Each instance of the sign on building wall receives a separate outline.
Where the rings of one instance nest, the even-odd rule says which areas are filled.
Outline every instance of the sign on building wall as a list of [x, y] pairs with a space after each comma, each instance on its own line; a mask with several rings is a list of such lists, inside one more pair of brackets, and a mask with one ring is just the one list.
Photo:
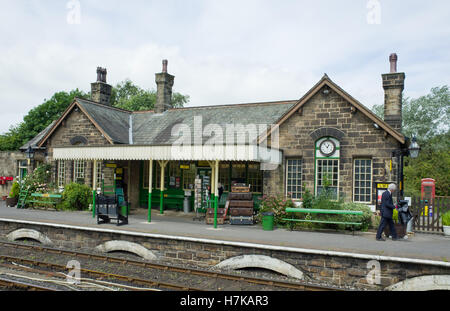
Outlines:
[[393, 182], [377, 182], [375, 183], [376, 191], [376, 196], [377, 194], [376, 203], [376, 209], [379, 210], [381, 209], [381, 202], [382, 194], [386, 191], [388, 190], [388, 186]]

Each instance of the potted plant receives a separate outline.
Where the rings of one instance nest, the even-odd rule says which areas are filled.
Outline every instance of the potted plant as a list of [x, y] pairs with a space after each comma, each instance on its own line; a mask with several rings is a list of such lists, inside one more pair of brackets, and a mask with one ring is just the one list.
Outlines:
[[9, 196], [6, 200], [6, 205], [10, 207], [13, 207], [17, 205], [18, 201], [19, 194], [20, 190], [20, 186], [18, 182], [17, 181], [13, 183]]
[[445, 236], [450, 236], [450, 211], [448, 211], [442, 216], [442, 220], [444, 233]]

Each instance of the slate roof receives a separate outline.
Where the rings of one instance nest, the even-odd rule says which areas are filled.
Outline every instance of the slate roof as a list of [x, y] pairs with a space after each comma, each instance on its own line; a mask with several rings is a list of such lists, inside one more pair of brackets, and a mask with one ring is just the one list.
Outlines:
[[114, 143], [123, 144], [129, 144], [129, 130], [130, 124], [129, 124], [131, 112], [124, 110], [108, 106], [91, 101], [83, 99], [77, 98], [76, 100], [82, 107], [87, 113], [107, 135], [111, 138]]
[[[218, 106], [183, 108], [170, 109], [161, 114], [156, 114], [152, 112], [137, 112], [133, 113], [133, 144], [144, 145], [166, 145], [171, 144], [178, 140], [178, 136], [172, 136], [172, 130], [176, 124], [182, 124], [190, 129], [191, 142], [195, 144], [194, 137], [203, 137], [202, 144], [211, 138], [223, 136], [225, 143], [226, 135], [232, 132], [226, 130], [228, 125], [234, 125], [236, 135], [247, 138], [245, 142], [249, 144], [249, 137], [254, 138], [247, 133], [257, 134], [259, 124], [269, 125], [273, 124], [297, 102], [297, 99], [292, 101], [273, 102], [250, 104], [241, 104]], [[211, 137], [205, 136], [198, 132], [193, 133], [195, 129], [199, 130], [199, 126], [194, 125], [194, 120], [199, 120], [197, 124], [201, 124], [204, 132], [210, 130]], [[221, 134], [214, 132], [214, 128], [221, 131]], [[239, 139], [235, 135], [234, 142]], [[244, 125], [240, 128], [236, 125]], [[249, 124], [256, 125], [248, 127]], [[182, 135], [187, 135], [183, 131]]]
[[25, 144], [18, 149], [25, 152], [31, 144], [32, 149], [39, 149], [38, 144], [43, 137], [46, 136], [46, 135], [54, 125], [57, 122], [55, 121], [54, 121], [50, 124], [42, 131], [29, 141]]
[[[190, 135], [191, 140], [185, 143], [194, 144], [202, 144], [215, 138], [224, 138], [220, 141], [230, 144], [230, 132], [226, 130], [231, 125], [235, 126], [234, 136], [232, 141], [239, 144], [257, 142], [256, 139], [264, 140], [266, 136], [259, 131], [259, 125], [271, 126], [281, 124], [307, 102], [309, 98], [326, 84], [346, 99], [361, 112], [378, 124], [386, 131], [403, 144], [405, 137], [386, 123], [330, 80], [329, 76], [325, 75], [318, 83], [299, 100], [293, 100], [270, 102], [196, 107], [174, 108], [158, 114], [153, 111], [141, 111], [133, 112], [101, 104], [88, 100], [76, 98], [74, 102], [68, 109], [65, 114], [76, 104], [86, 113], [88, 117], [107, 138], [113, 144], [154, 145], [171, 145], [179, 140], [179, 136], [171, 134], [178, 124], [184, 138]], [[45, 141], [59, 125], [64, 115], [58, 121], [47, 128], [29, 142], [41, 147]], [[203, 125], [201, 129], [193, 123], [196, 119]], [[238, 140], [245, 136], [245, 141]], [[27, 143], [23, 148], [29, 147]], [[209, 136], [204, 134], [209, 132]]]

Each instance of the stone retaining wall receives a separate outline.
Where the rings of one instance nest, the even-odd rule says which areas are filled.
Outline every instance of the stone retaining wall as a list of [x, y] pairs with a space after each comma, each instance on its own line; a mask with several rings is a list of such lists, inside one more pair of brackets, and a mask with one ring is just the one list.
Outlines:
[[[337, 286], [349, 286], [364, 289], [378, 290], [410, 278], [427, 275], [450, 275], [450, 265], [444, 262], [437, 264], [432, 262], [366, 255], [348, 254], [333, 252], [306, 250], [274, 246], [218, 241], [181, 237], [173, 237], [135, 232], [116, 232], [110, 229], [93, 229], [61, 225], [24, 223], [9, 221], [0, 221], [0, 239], [5, 239], [8, 234], [18, 229], [34, 229], [45, 235], [58, 247], [92, 252], [96, 246], [112, 240], [122, 240], [137, 243], [152, 251], [162, 263], [170, 262], [178, 264], [187, 264], [202, 267], [215, 265], [224, 260], [232, 257], [244, 255], [260, 255], [269, 256], [287, 262], [303, 272], [308, 279], [318, 281]], [[376, 273], [375, 266], [370, 265], [374, 259], [378, 260], [381, 272], [378, 284], [368, 284], [367, 275]]]

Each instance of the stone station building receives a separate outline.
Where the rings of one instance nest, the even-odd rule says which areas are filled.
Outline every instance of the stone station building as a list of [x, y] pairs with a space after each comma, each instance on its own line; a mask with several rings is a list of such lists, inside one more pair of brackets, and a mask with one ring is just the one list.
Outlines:
[[154, 206], [162, 210], [175, 206], [180, 208], [178, 199], [189, 195], [193, 204], [194, 179], [198, 176], [209, 176], [212, 196], [218, 192], [218, 183], [222, 184], [226, 194], [233, 182], [248, 183], [255, 197], [283, 194], [299, 201], [307, 189], [314, 194], [319, 194], [327, 183], [335, 197], [374, 206], [377, 199], [376, 183], [402, 182], [398, 162], [392, 152], [407, 148], [410, 141], [401, 132], [401, 111], [405, 74], [396, 72], [396, 55], [390, 56], [391, 72], [381, 76], [385, 95], [385, 116], [383, 121], [325, 75], [301, 99], [271, 102], [200, 107], [172, 108], [171, 97], [175, 77], [167, 73], [167, 61], [163, 61], [163, 71], [156, 74], [157, 100], [154, 110], [133, 112], [112, 107], [110, 103], [111, 87], [106, 81], [106, 69], [97, 68], [97, 81], [91, 84], [91, 100], [76, 98], [59, 119], [53, 123], [29, 143], [36, 150], [36, 155], [53, 165], [55, 182], [61, 187], [72, 181], [86, 183], [95, 189], [122, 188], [132, 208]]

